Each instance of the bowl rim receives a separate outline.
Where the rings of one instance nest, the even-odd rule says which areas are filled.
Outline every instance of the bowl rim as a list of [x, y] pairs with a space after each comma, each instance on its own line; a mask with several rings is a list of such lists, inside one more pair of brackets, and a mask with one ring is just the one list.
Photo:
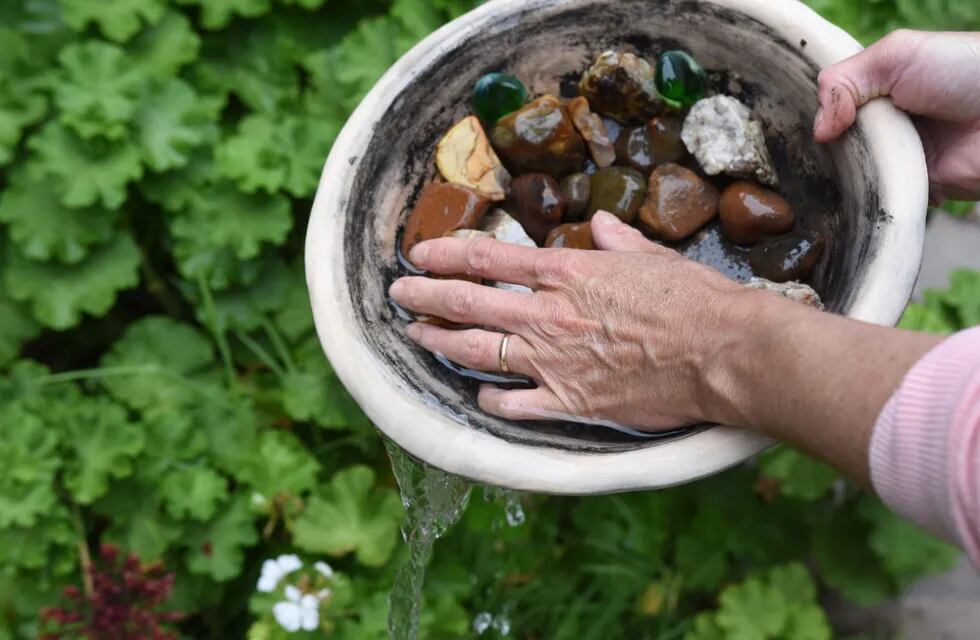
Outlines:
[[[773, 444], [772, 439], [737, 428], [721, 426], [683, 438], [632, 451], [604, 453], [581, 452], [509, 442], [467, 425], [465, 416], [455, 416], [434, 397], [420, 397], [405, 387], [360, 339], [344, 272], [343, 217], [335, 213], [345, 210], [350, 187], [376, 124], [404, 90], [434, 60], [492, 22], [532, 10], [574, 8], [575, 0], [492, 0], [434, 32], [404, 55], [375, 85], [345, 125], [325, 164], [308, 225], [305, 256], [308, 287], [319, 340], [337, 375], [374, 424], [393, 441], [410, 454], [438, 468], [483, 483], [542, 493], [582, 495], [667, 487], [699, 479], [739, 464]], [[880, 230], [880, 242], [861, 287], [854, 292], [848, 317], [882, 325], [896, 324], [912, 293], [921, 263], [928, 196], [927, 168], [921, 141], [909, 117], [882, 98], [864, 107], [857, 117], [879, 171], [881, 205], [892, 221]], [[861, 46], [854, 38], [797, 0], [699, 0], [748, 14], [791, 43], [806, 40], [805, 55], [822, 68], [860, 52]]]

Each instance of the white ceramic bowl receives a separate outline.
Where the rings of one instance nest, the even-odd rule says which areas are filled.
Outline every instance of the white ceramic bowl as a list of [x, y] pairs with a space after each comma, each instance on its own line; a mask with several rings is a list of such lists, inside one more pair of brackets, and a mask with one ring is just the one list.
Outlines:
[[471, 86], [484, 72], [506, 69], [524, 79], [533, 93], [558, 93], [565, 74], [586, 69], [597, 53], [612, 48], [636, 51], [652, 59], [665, 48], [690, 50], [713, 74], [713, 84], [746, 100], [764, 121], [786, 194], [808, 227], [821, 229], [832, 239], [814, 280], [832, 311], [872, 323], [895, 324], [907, 303], [920, 266], [927, 195], [926, 169], [921, 143], [909, 119], [883, 99], [862, 109], [857, 127], [841, 141], [822, 148], [811, 141], [810, 128], [816, 109], [817, 71], [861, 50], [850, 36], [794, 0], [493, 0], [428, 37], [400, 60], [366, 97], [339, 137], [324, 169], [307, 233], [307, 281], [320, 340], [336, 372], [376, 426], [409, 453], [441, 469], [485, 483], [554, 494], [588, 494], [670, 486], [712, 474], [743, 461], [768, 446], [768, 440], [734, 428], [714, 426], [660, 441], [639, 440], [609, 430], [573, 425], [511, 423], [486, 416], [476, 407], [474, 386], [446, 371], [409, 342], [386, 300], [386, 290], [396, 272], [394, 252], [398, 230], [421, 185], [433, 176], [433, 150], [440, 135], [467, 112]]

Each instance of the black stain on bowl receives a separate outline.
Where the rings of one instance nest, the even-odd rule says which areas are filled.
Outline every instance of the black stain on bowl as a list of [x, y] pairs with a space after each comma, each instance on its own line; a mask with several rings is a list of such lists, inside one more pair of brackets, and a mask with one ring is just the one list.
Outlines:
[[[711, 72], [711, 89], [727, 93], [734, 85], [737, 97], [756, 110], [768, 125], [767, 136], [787, 199], [796, 204], [802, 226], [820, 231], [831, 240], [813, 281], [832, 311], [845, 312], [863, 275], [863, 266], [874, 254], [873, 229], [881, 220], [877, 181], [866, 142], [860, 132], [853, 132], [834, 147], [816, 146], [809, 133], [815, 108], [817, 69], [794, 44], [781, 39], [766, 26], [732, 10], [711, 4], [677, 0], [595, 0], [584, 7], [527, 9], [475, 34], [469, 41], [444, 52], [434, 64], [418, 71], [419, 81], [408, 87], [378, 123], [353, 179], [344, 215], [344, 263], [360, 337], [400, 382], [405, 392], [421, 398], [436, 398], [445, 411], [508, 442], [604, 453], [641, 449], [662, 442], [580, 424], [540, 422], [512, 423], [483, 414], [475, 403], [477, 384], [459, 377], [409, 341], [387, 300], [387, 287], [401, 272], [393, 256], [398, 230], [424, 184], [435, 176], [433, 163], [435, 144], [454, 121], [468, 114], [471, 87], [485, 70], [505, 70], [543, 82], [536, 74], [543, 68], [553, 70], [549, 86], [529, 86], [531, 92], [560, 91], [562, 80], [584, 71], [594, 57], [606, 49], [627, 48], [650, 57], [666, 49], [682, 48], [701, 58], [707, 67], [731, 69]], [[860, 161], [835, 167], [845, 148]]]
[[800, 47], [802, 48], [806, 48], [808, 45], [808, 43], [806, 39], [801, 39], [800, 42]]

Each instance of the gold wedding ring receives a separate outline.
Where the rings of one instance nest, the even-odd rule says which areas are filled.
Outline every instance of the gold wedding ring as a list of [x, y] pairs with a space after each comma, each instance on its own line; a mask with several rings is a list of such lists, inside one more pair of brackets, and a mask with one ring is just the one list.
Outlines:
[[510, 371], [507, 360], [507, 352], [509, 341], [513, 334], [505, 334], [501, 343], [499, 354], [499, 366], [503, 373], [510, 373]]

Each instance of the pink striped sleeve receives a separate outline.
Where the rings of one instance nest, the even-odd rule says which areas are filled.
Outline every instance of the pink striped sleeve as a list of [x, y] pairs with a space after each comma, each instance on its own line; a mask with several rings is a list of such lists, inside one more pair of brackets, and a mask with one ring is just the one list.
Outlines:
[[872, 483], [887, 506], [928, 530], [963, 547], [968, 553], [976, 566], [980, 566], [980, 327], [953, 336], [936, 347], [914, 366], [882, 411], [872, 437], [870, 457]]

